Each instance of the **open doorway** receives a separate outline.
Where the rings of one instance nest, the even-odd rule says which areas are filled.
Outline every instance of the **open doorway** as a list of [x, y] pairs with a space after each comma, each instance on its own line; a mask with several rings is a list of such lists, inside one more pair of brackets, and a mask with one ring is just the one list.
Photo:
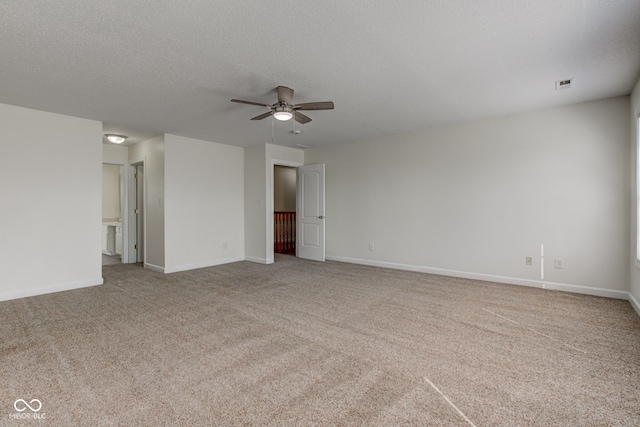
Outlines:
[[123, 217], [124, 195], [123, 165], [103, 163], [102, 174], [102, 265], [107, 265], [120, 264], [122, 261], [123, 249]]
[[274, 165], [273, 176], [273, 207], [274, 253], [290, 255], [296, 256], [296, 203], [297, 181], [297, 171], [295, 167], [291, 167], [278, 165]]
[[[274, 214], [284, 207], [276, 204], [276, 190], [282, 184], [276, 184], [276, 168], [281, 167], [295, 172], [295, 182], [292, 176], [287, 187], [295, 189], [296, 193], [289, 195], [289, 200], [293, 200], [295, 216], [294, 229], [292, 237], [285, 237], [285, 240], [291, 240], [295, 246], [293, 252], [296, 257], [318, 261], [325, 261], [325, 164], [318, 164], [305, 166], [291, 162], [274, 161], [271, 171], [271, 206]], [[267, 221], [267, 260], [267, 264], [274, 263], [278, 236], [276, 229], [275, 218], [271, 221]], [[289, 205], [286, 212], [291, 212]]]

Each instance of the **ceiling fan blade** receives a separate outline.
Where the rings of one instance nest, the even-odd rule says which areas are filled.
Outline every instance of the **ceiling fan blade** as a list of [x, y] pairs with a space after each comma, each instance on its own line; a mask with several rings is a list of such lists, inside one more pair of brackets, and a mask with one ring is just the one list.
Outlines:
[[260, 106], [271, 108], [271, 105], [267, 105], [267, 104], [250, 101], [241, 100], [237, 99], [232, 99], [231, 102], [246, 104]]
[[334, 109], [334, 103], [330, 101], [325, 102], [314, 102], [298, 104], [294, 105], [292, 108], [296, 110], [329, 110]]
[[299, 123], [303, 124], [307, 123], [311, 121], [311, 118], [303, 114], [296, 111], [293, 111], [295, 120]]
[[270, 110], [269, 112], [262, 114], [258, 116], [252, 118], [251, 120], [261, 120], [268, 117], [272, 115], [272, 113]]
[[279, 103], [283, 103], [290, 104], [292, 100], [294, 94], [294, 90], [290, 88], [282, 86], [278, 86], [277, 89], [278, 99]]

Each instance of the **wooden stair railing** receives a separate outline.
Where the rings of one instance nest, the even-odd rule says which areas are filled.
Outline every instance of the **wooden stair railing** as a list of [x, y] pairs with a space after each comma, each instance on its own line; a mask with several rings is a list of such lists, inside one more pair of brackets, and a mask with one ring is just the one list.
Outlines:
[[295, 255], [296, 251], [295, 249], [296, 235], [296, 212], [274, 212], [274, 252], [279, 253]]

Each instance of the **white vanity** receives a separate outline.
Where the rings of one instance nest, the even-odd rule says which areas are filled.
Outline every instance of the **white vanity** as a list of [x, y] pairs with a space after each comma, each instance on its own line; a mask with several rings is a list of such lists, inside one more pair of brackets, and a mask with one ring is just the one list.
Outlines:
[[103, 221], [102, 240], [102, 252], [107, 255], [122, 255], [122, 221]]

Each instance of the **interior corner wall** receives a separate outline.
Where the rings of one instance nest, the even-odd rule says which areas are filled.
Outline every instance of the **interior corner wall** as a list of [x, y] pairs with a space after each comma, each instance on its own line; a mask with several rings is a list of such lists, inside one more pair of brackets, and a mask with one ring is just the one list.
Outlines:
[[[626, 298], [629, 284], [629, 97], [621, 97], [457, 125], [366, 141], [306, 150], [305, 163], [326, 163], [326, 246], [329, 259], [384, 266], [568, 290]], [[544, 279], [541, 279], [541, 245], [544, 245]], [[555, 268], [555, 259], [562, 259], [564, 269]], [[533, 265], [526, 265], [525, 257], [532, 257]], [[376, 250], [368, 250], [372, 242]]]
[[304, 161], [304, 154], [302, 150], [268, 144], [244, 148], [244, 160], [245, 180], [244, 184], [245, 204], [245, 260], [266, 264], [274, 263], [273, 241], [273, 164], [296, 165], [302, 165]]
[[164, 173], [165, 151], [164, 133], [147, 140], [140, 142], [129, 147], [129, 163], [134, 164], [144, 161], [145, 207], [145, 257], [144, 266], [163, 273], [165, 265], [165, 232], [164, 201], [165, 171]]
[[267, 230], [266, 217], [266, 148], [265, 145], [244, 148], [244, 200], [245, 222], [245, 259], [249, 261], [266, 264], [268, 262], [267, 258], [266, 237]]
[[244, 260], [244, 150], [241, 148], [173, 135], [165, 134], [165, 270], [166, 273], [210, 266], [237, 261]]
[[640, 316], [640, 263], [636, 260], [639, 242], [637, 238], [638, 234], [638, 215], [637, 211], [639, 190], [637, 186], [638, 179], [637, 174], [637, 168], [638, 154], [637, 149], [640, 138], [638, 126], [638, 119], [640, 116], [640, 80], [636, 85], [632, 93], [630, 101], [631, 109], [630, 117], [631, 121], [630, 128], [631, 176], [630, 178], [631, 192], [630, 228], [631, 244], [629, 249], [630, 255], [630, 292], [632, 304]]
[[95, 285], [102, 284], [101, 253], [102, 123], [74, 117], [0, 104], [0, 127], [2, 131], [0, 146], [0, 171], [2, 207], [0, 214], [2, 236], [0, 242], [0, 300], [5, 300]]

